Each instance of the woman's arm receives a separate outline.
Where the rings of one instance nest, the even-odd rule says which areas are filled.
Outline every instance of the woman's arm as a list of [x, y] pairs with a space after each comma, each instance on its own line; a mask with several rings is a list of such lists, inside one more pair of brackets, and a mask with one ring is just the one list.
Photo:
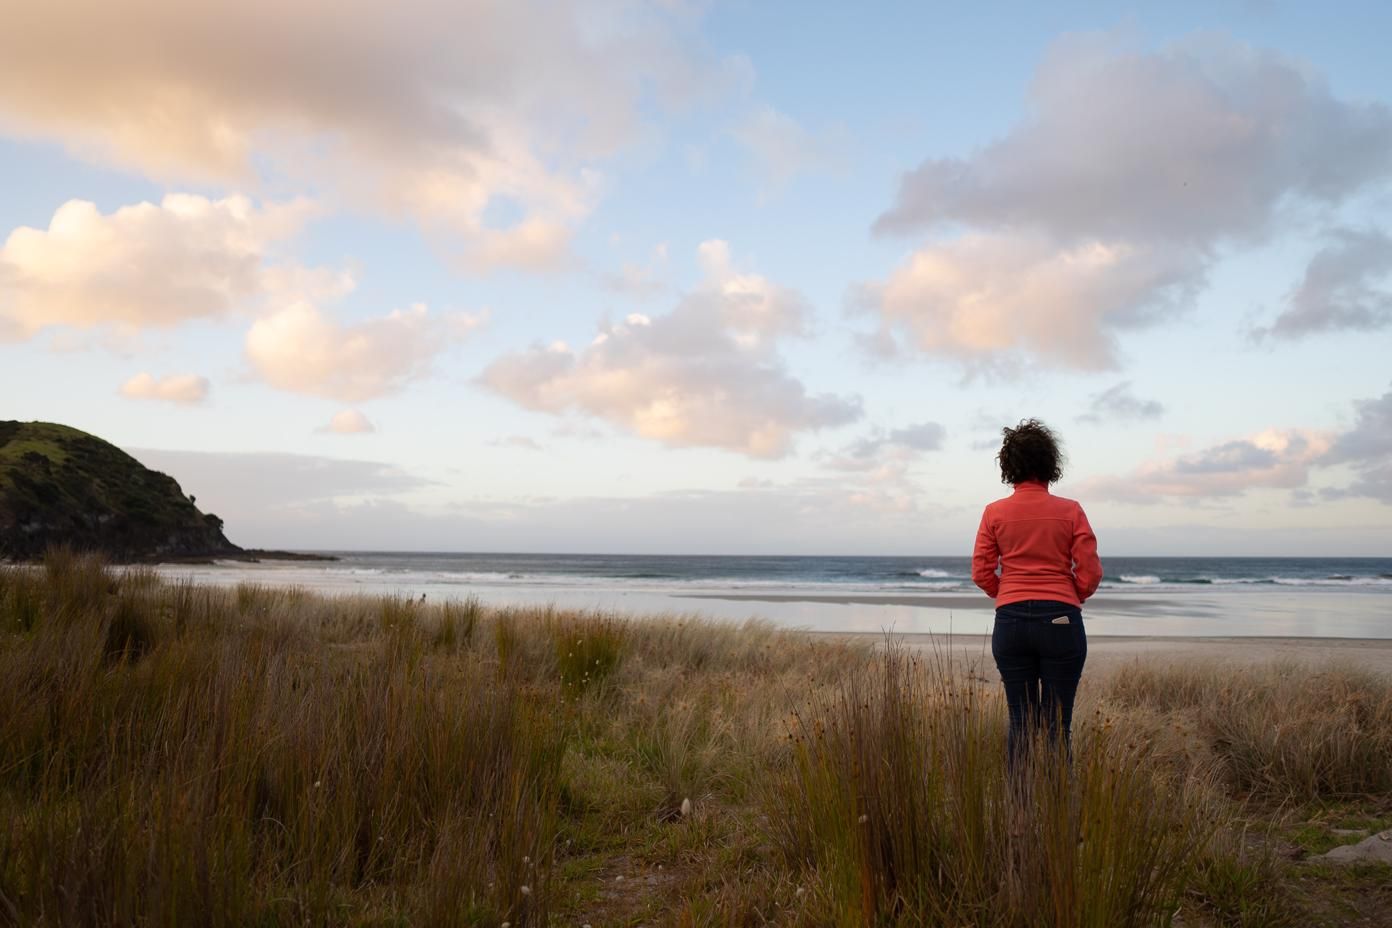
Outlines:
[[975, 584], [993, 599], [998, 595], [1000, 578], [996, 573], [999, 560], [999, 548], [993, 531], [987, 519], [987, 513], [983, 512], [982, 518], [976, 537], [972, 560], [972, 578]]
[[1103, 570], [1097, 552], [1097, 544], [1095, 535], [1081, 506], [1078, 505], [1074, 520], [1074, 528], [1071, 549], [1071, 556], [1073, 563], [1075, 589], [1081, 602], [1085, 601], [1096, 591], [1103, 577]]

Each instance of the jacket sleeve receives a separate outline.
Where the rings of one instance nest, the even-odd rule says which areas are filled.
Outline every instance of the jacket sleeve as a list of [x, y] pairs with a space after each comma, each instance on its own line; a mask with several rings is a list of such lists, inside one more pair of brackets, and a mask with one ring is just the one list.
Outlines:
[[1075, 516], [1071, 552], [1071, 556], [1073, 563], [1074, 585], [1081, 603], [1095, 593], [1103, 577], [1103, 569], [1098, 555], [1096, 538], [1083, 510], [1079, 505]]
[[999, 548], [992, 528], [988, 521], [987, 514], [984, 511], [976, 537], [972, 560], [972, 578], [975, 584], [993, 599], [998, 595], [1000, 581], [997, 571], [999, 560]]

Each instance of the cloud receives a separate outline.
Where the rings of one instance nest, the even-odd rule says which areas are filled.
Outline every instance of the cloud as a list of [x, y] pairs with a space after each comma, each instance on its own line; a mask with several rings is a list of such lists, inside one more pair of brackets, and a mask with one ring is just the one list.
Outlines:
[[886, 456], [902, 462], [917, 458], [923, 452], [940, 450], [946, 435], [946, 429], [937, 422], [927, 421], [901, 428], [889, 430], [881, 429], [852, 442], [839, 451], [826, 457], [826, 466], [843, 471], [866, 471], [882, 466]]
[[[65, 345], [73, 330], [98, 330], [102, 343], [80, 338], [77, 344], [116, 343], [146, 329], [171, 328], [189, 322], [243, 314], [256, 316], [246, 336], [246, 356], [259, 377], [276, 388], [357, 402], [391, 392], [427, 372], [434, 357], [485, 321], [488, 313], [431, 315], [422, 305], [356, 324], [343, 324], [330, 317], [319, 305], [340, 300], [357, 286], [348, 271], [306, 267], [277, 257], [277, 249], [295, 236], [317, 208], [307, 200], [258, 205], [240, 194], [217, 200], [189, 194], [169, 194], [158, 205], [144, 202], [103, 214], [90, 202], [72, 200], [57, 209], [47, 229], [15, 229], [0, 248], [0, 337], [27, 339], [57, 327]], [[203, 397], [189, 378], [158, 382], [144, 373], [121, 388], [124, 395], [143, 398]]]
[[509, 448], [530, 451], [540, 451], [544, 450], [542, 445], [530, 437], [519, 435], [511, 435], [490, 442], [494, 447]]
[[[637, 496], [584, 497], [569, 499], [465, 499], [450, 505], [428, 507], [398, 498], [364, 498], [358, 501], [319, 500], [271, 509], [246, 496], [243, 508], [224, 505], [214, 510], [227, 519], [230, 536], [242, 544], [281, 548], [391, 550], [491, 550], [555, 552], [639, 551], [668, 553], [809, 554], [842, 554], [847, 550], [900, 555], [935, 545], [948, 546], [963, 529], [945, 529], [939, 519], [924, 518], [944, 511], [921, 503], [917, 509], [876, 509], [836, 485], [796, 482], [727, 489], [681, 490]], [[731, 534], [731, 525], [747, 526], [749, 530]]]
[[1132, 394], [1130, 381], [1123, 381], [1093, 396], [1088, 412], [1077, 417], [1079, 421], [1095, 423], [1114, 422], [1122, 423], [1158, 419], [1164, 414], [1165, 410], [1162, 404], [1154, 400], [1143, 400]]
[[187, 405], [195, 405], [203, 403], [207, 398], [210, 387], [209, 381], [204, 377], [192, 374], [174, 375], [158, 379], [146, 372], [141, 372], [128, 380], [120, 387], [120, 393], [129, 398], [137, 399], [158, 400]]
[[1305, 505], [1315, 494], [1306, 488], [1313, 472], [1346, 467], [1354, 473], [1354, 481], [1344, 486], [1319, 488], [1318, 495], [1325, 499], [1368, 497], [1392, 504], [1392, 389], [1380, 397], [1354, 401], [1355, 417], [1352, 425], [1340, 431], [1301, 429], [1270, 429], [1255, 435], [1223, 441], [1195, 451], [1148, 462], [1126, 476], [1096, 478], [1083, 482], [1082, 494], [1133, 503], [1154, 503], [1176, 498], [1192, 500], [1240, 496], [1249, 489], [1274, 488], [1300, 491], [1295, 502]]
[[1084, 481], [1079, 492], [1086, 497], [1152, 504], [1173, 498], [1196, 500], [1210, 498], [1239, 496], [1251, 489], [1264, 488], [1294, 489], [1306, 486], [1312, 467], [1317, 466], [1332, 444], [1328, 433], [1297, 429], [1272, 429], [1253, 436], [1221, 442], [1195, 452], [1143, 465], [1128, 476], [1119, 478], [1096, 478]]
[[1258, 330], [1257, 334], [1293, 339], [1321, 332], [1340, 330], [1367, 331], [1392, 325], [1392, 292], [1386, 286], [1392, 276], [1392, 238], [1377, 230], [1336, 229], [1330, 235], [1332, 241], [1311, 258], [1301, 282], [1289, 294], [1285, 309], [1268, 328]]
[[[59, 7], [38, 3], [11, 12], [0, 36], [0, 127], [20, 136], [60, 140], [82, 157], [131, 167], [161, 179], [211, 181], [242, 186], [284, 178], [316, 185], [326, 198], [418, 220], [424, 227], [452, 235], [469, 265], [549, 266], [564, 257], [572, 226], [591, 209], [597, 182], [588, 165], [642, 134], [646, 108], [686, 106], [739, 78], [738, 63], [714, 61], [694, 34], [695, 17], [621, 0], [488, 0], [466, 3], [402, 0], [385, 16], [380, 5], [362, 0], [208, 0], [134, 0], [116, 7], [101, 0], [74, 0]], [[490, 207], [515, 206], [515, 221], [490, 222]]]
[[1337, 205], [1392, 173], [1392, 110], [1384, 105], [1343, 102], [1299, 62], [1215, 36], [1199, 36], [1153, 52], [1128, 48], [1110, 37], [1091, 35], [1060, 40], [1034, 75], [1027, 119], [1003, 137], [964, 158], [932, 158], [904, 176], [895, 202], [874, 224], [879, 233], [931, 233], [938, 237], [924, 245], [886, 282], [864, 290], [886, 329], [905, 333], [919, 350], [982, 364], [1020, 356], [1059, 366], [1095, 369], [1116, 366], [1116, 332], [1152, 323], [1185, 306], [1200, 286], [1220, 247], [1254, 243], [1271, 233], [1285, 207]]
[[345, 409], [335, 414], [328, 422], [317, 431], [338, 434], [365, 434], [374, 433], [376, 429], [372, 422], [360, 411], [355, 409]]
[[1385, 463], [1380, 466], [1372, 465], [1364, 467], [1358, 471], [1355, 480], [1346, 487], [1336, 488], [1326, 488], [1321, 491], [1321, 497], [1325, 499], [1366, 498], [1374, 499], [1386, 504], [1392, 505], [1392, 463]]
[[392, 393], [427, 373], [435, 357], [482, 322], [481, 317], [464, 314], [433, 316], [423, 304], [351, 325], [338, 322], [310, 303], [298, 302], [257, 320], [246, 334], [245, 355], [259, 378], [277, 389], [325, 397], [343, 402], [358, 402]]
[[[175, 476], [186, 491], [197, 495], [200, 506], [225, 518], [230, 537], [239, 544], [275, 548], [389, 550], [638, 551], [709, 553], [843, 553], [848, 550], [890, 554], [922, 550], [925, 537], [949, 545], [960, 529], [923, 516], [947, 511], [915, 497], [907, 507], [893, 505], [889, 494], [875, 497], [871, 482], [844, 475], [779, 482], [755, 479], [736, 489], [681, 489], [649, 494], [561, 499], [532, 497], [492, 499], [476, 496], [473, 486], [455, 492], [384, 462], [277, 453], [226, 453], [126, 448], [145, 465]], [[448, 492], [453, 502], [432, 502], [420, 492], [428, 490], [432, 498]], [[750, 530], [732, 535], [730, 526], [747, 525]]]
[[948, 242], [922, 247], [885, 282], [862, 290], [862, 297], [879, 312], [882, 339], [902, 334], [911, 346], [925, 353], [946, 355], [981, 366], [994, 366], [1020, 353], [1057, 365], [1087, 369], [1106, 369], [1116, 366], [1116, 331], [1141, 326], [1187, 300], [1194, 290], [1203, 265], [1194, 254], [1091, 241], [1062, 249], [1041, 236], [970, 235]]
[[574, 410], [674, 447], [709, 446], [770, 458], [785, 455], [796, 432], [843, 425], [860, 417], [859, 401], [830, 395], [809, 395], [801, 383], [785, 371], [772, 349], [777, 338], [799, 332], [804, 324], [805, 308], [801, 298], [758, 275], [735, 272], [725, 242], [703, 242], [698, 253], [707, 276], [703, 285], [664, 316], [629, 315], [623, 323], [605, 325], [589, 346], [577, 351], [561, 342], [502, 357], [485, 369], [480, 382], [526, 408], [557, 414]]
[[241, 452], [204, 452], [155, 449], [125, 449], [145, 466], [173, 475], [185, 490], [197, 494], [201, 507], [224, 516], [235, 539], [237, 514], [247, 512], [276, 512], [316, 501], [392, 496], [430, 487], [431, 482], [388, 463], [281, 453]]
[[667, 284], [657, 277], [653, 270], [631, 263], [625, 263], [618, 273], [606, 275], [603, 280], [605, 287], [613, 292], [643, 300], [659, 297], [669, 289]]
[[670, 288], [664, 279], [667, 261], [667, 245], [663, 243], [654, 247], [651, 260], [647, 265], [624, 263], [619, 272], [604, 275], [602, 281], [607, 290], [641, 300], [648, 300], [664, 295]]
[[900, 445], [916, 451], [928, 451], [941, 449], [946, 433], [943, 426], [935, 422], [926, 421], [921, 423], [889, 431], [888, 439], [890, 443]]
[[704, 302], [741, 344], [752, 345], [782, 336], [806, 334], [808, 309], [802, 297], [794, 291], [777, 286], [761, 275], [736, 270], [727, 241], [709, 239], [698, 246], [698, 261], [705, 275], [705, 285], [691, 299]]
[[772, 193], [778, 191], [800, 174], [827, 170], [837, 162], [837, 140], [827, 134], [813, 134], [789, 115], [766, 105], [752, 112], [734, 128], [733, 135], [753, 156], [764, 182]]
[[11, 232], [0, 249], [0, 329], [9, 328], [13, 338], [28, 338], [49, 327], [167, 328], [193, 320], [222, 317], [258, 304], [269, 296], [289, 291], [329, 295], [352, 287], [349, 275], [274, 261], [274, 248], [297, 234], [315, 208], [305, 200], [258, 206], [242, 195], [215, 200], [188, 194], [169, 194], [158, 204], [143, 202], [104, 215], [90, 202], [72, 199], [57, 209], [46, 229], [21, 227]]
[[838, 451], [819, 455], [820, 464], [838, 474], [834, 490], [842, 493], [851, 505], [885, 513], [903, 513], [917, 510], [922, 507], [923, 493], [913, 471], [924, 453], [941, 449], [946, 433], [944, 427], [936, 422], [927, 421], [891, 430], [880, 429], [850, 443]]
[[716, 326], [700, 304], [688, 304], [650, 322], [635, 321], [605, 327], [598, 341], [577, 353], [564, 344], [537, 348], [494, 361], [481, 376], [483, 384], [526, 408], [555, 414], [574, 409], [672, 447], [708, 446], [737, 451], [757, 457], [780, 457], [788, 451], [795, 432], [842, 425], [859, 417], [858, 402], [830, 395], [810, 396], [800, 382], [788, 375], [775, 360], [753, 354]]
[[1323, 490], [1323, 495], [1330, 498], [1365, 497], [1392, 504], [1392, 389], [1380, 397], [1355, 402], [1356, 415], [1354, 424], [1337, 437], [1320, 462], [1326, 465], [1348, 465], [1357, 475], [1351, 484], [1343, 488]]
[[1294, 197], [1334, 204], [1392, 171], [1392, 111], [1385, 104], [1341, 102], [1301, 62], [1213, 35], [1195, 37], [1154, 52], [1126, 48], [1106, 35], [1083, 35], [1057, 41], [1037, 71], [1029, 98], [1030, 116], [1015, 130], [967, 158], [929, 159], [904, 177], [895, 205], [876, 221], [876, 230], [902, 232], [959, 222], [989, 228], [1040, 228], [1068, 241], [1092, 238], [1170, 242], [1206, 247], [1220, 237], [1255, 237], [1267, 229], [1283, 198]]
[[1325, 460], [1329, 464], [1392, 461], [1392, 389], [1380, 397], [1355, 401], [1356, 420], [1350, 428], [1341, 433], [1330, 448]]

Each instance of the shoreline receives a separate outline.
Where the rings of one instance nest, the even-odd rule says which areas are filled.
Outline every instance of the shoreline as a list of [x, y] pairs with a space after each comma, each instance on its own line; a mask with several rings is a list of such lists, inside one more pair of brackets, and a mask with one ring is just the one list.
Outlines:
[[[242, 583], [300, 588], [328, 595], [428, 596], [429, 600], [473, 598], [490, 606], [614, 612], [638, 617], [682, 614], [738, 622], [757, 617], [783, 627], [820, 631], [879, 633], [885, 626], [904, 633], [990, 633], [994, 603], [982, 593], [959, 591], [726, 588], [675, 583], [556, 579], [460, 574], [391, 562], [378, 565], [268, 562], [227, 562], [215, 565], [166, 565], [154, 568], [167, 579], [228, 586]], [[1271, 637], [1392, 639], [1392, 589], [1331, 589], [1322, 587], [1258, 589], [1237, 586], [1167, 593], [1159, 591], [1104, 592], [1088, 600], [1084, 608], [1089, 635]]]
[[[875, 605], [921, 607], [957, 610], [992, 610], [994, 602], [982, 594], [975, 595], [910, 593], [906, 594], [848, 593], [829, 594], [729, 593], [683, 593], [672, 594], [679, 598], [741, 602], [786, 603], [811, 603], [831, 605]], [[1105, 595], [1089, 598], [1087, 609], [1095, 608], [1110, 612], [1157, 609], [1174, 604], [1172, 600], [1150, 597]]]
[[[1182, 663], [1209, 665], [1246, 665], [1285, 662], [1325, 665], [1336, 662], [1392, 677], [1392, 639], [1372, 638], [1253, 636], [1217, 636], [1089, 635], [1085, 678], [1089, 670], [1112, 672], [1133, 662], [1162, 665]], [[849, 640], [881, 644], [887, 639], [918, 652], [943, 653], [955, 659], [981, 658], [993, 670], [989, 635], [965, 634], [843, 632], [839, 631], [805, 631], [801, 633], [822, 640]]]

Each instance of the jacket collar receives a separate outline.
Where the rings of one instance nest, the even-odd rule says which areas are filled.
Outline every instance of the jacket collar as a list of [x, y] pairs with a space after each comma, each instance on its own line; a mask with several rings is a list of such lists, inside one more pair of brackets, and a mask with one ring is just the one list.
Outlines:
[[1042, 481], [1036, 480], [1026, 480], [1014, 485], [1016, 492], [1028, 491], [1029, 492], [1041, 492], [1048, 493], [1048, 485]]

